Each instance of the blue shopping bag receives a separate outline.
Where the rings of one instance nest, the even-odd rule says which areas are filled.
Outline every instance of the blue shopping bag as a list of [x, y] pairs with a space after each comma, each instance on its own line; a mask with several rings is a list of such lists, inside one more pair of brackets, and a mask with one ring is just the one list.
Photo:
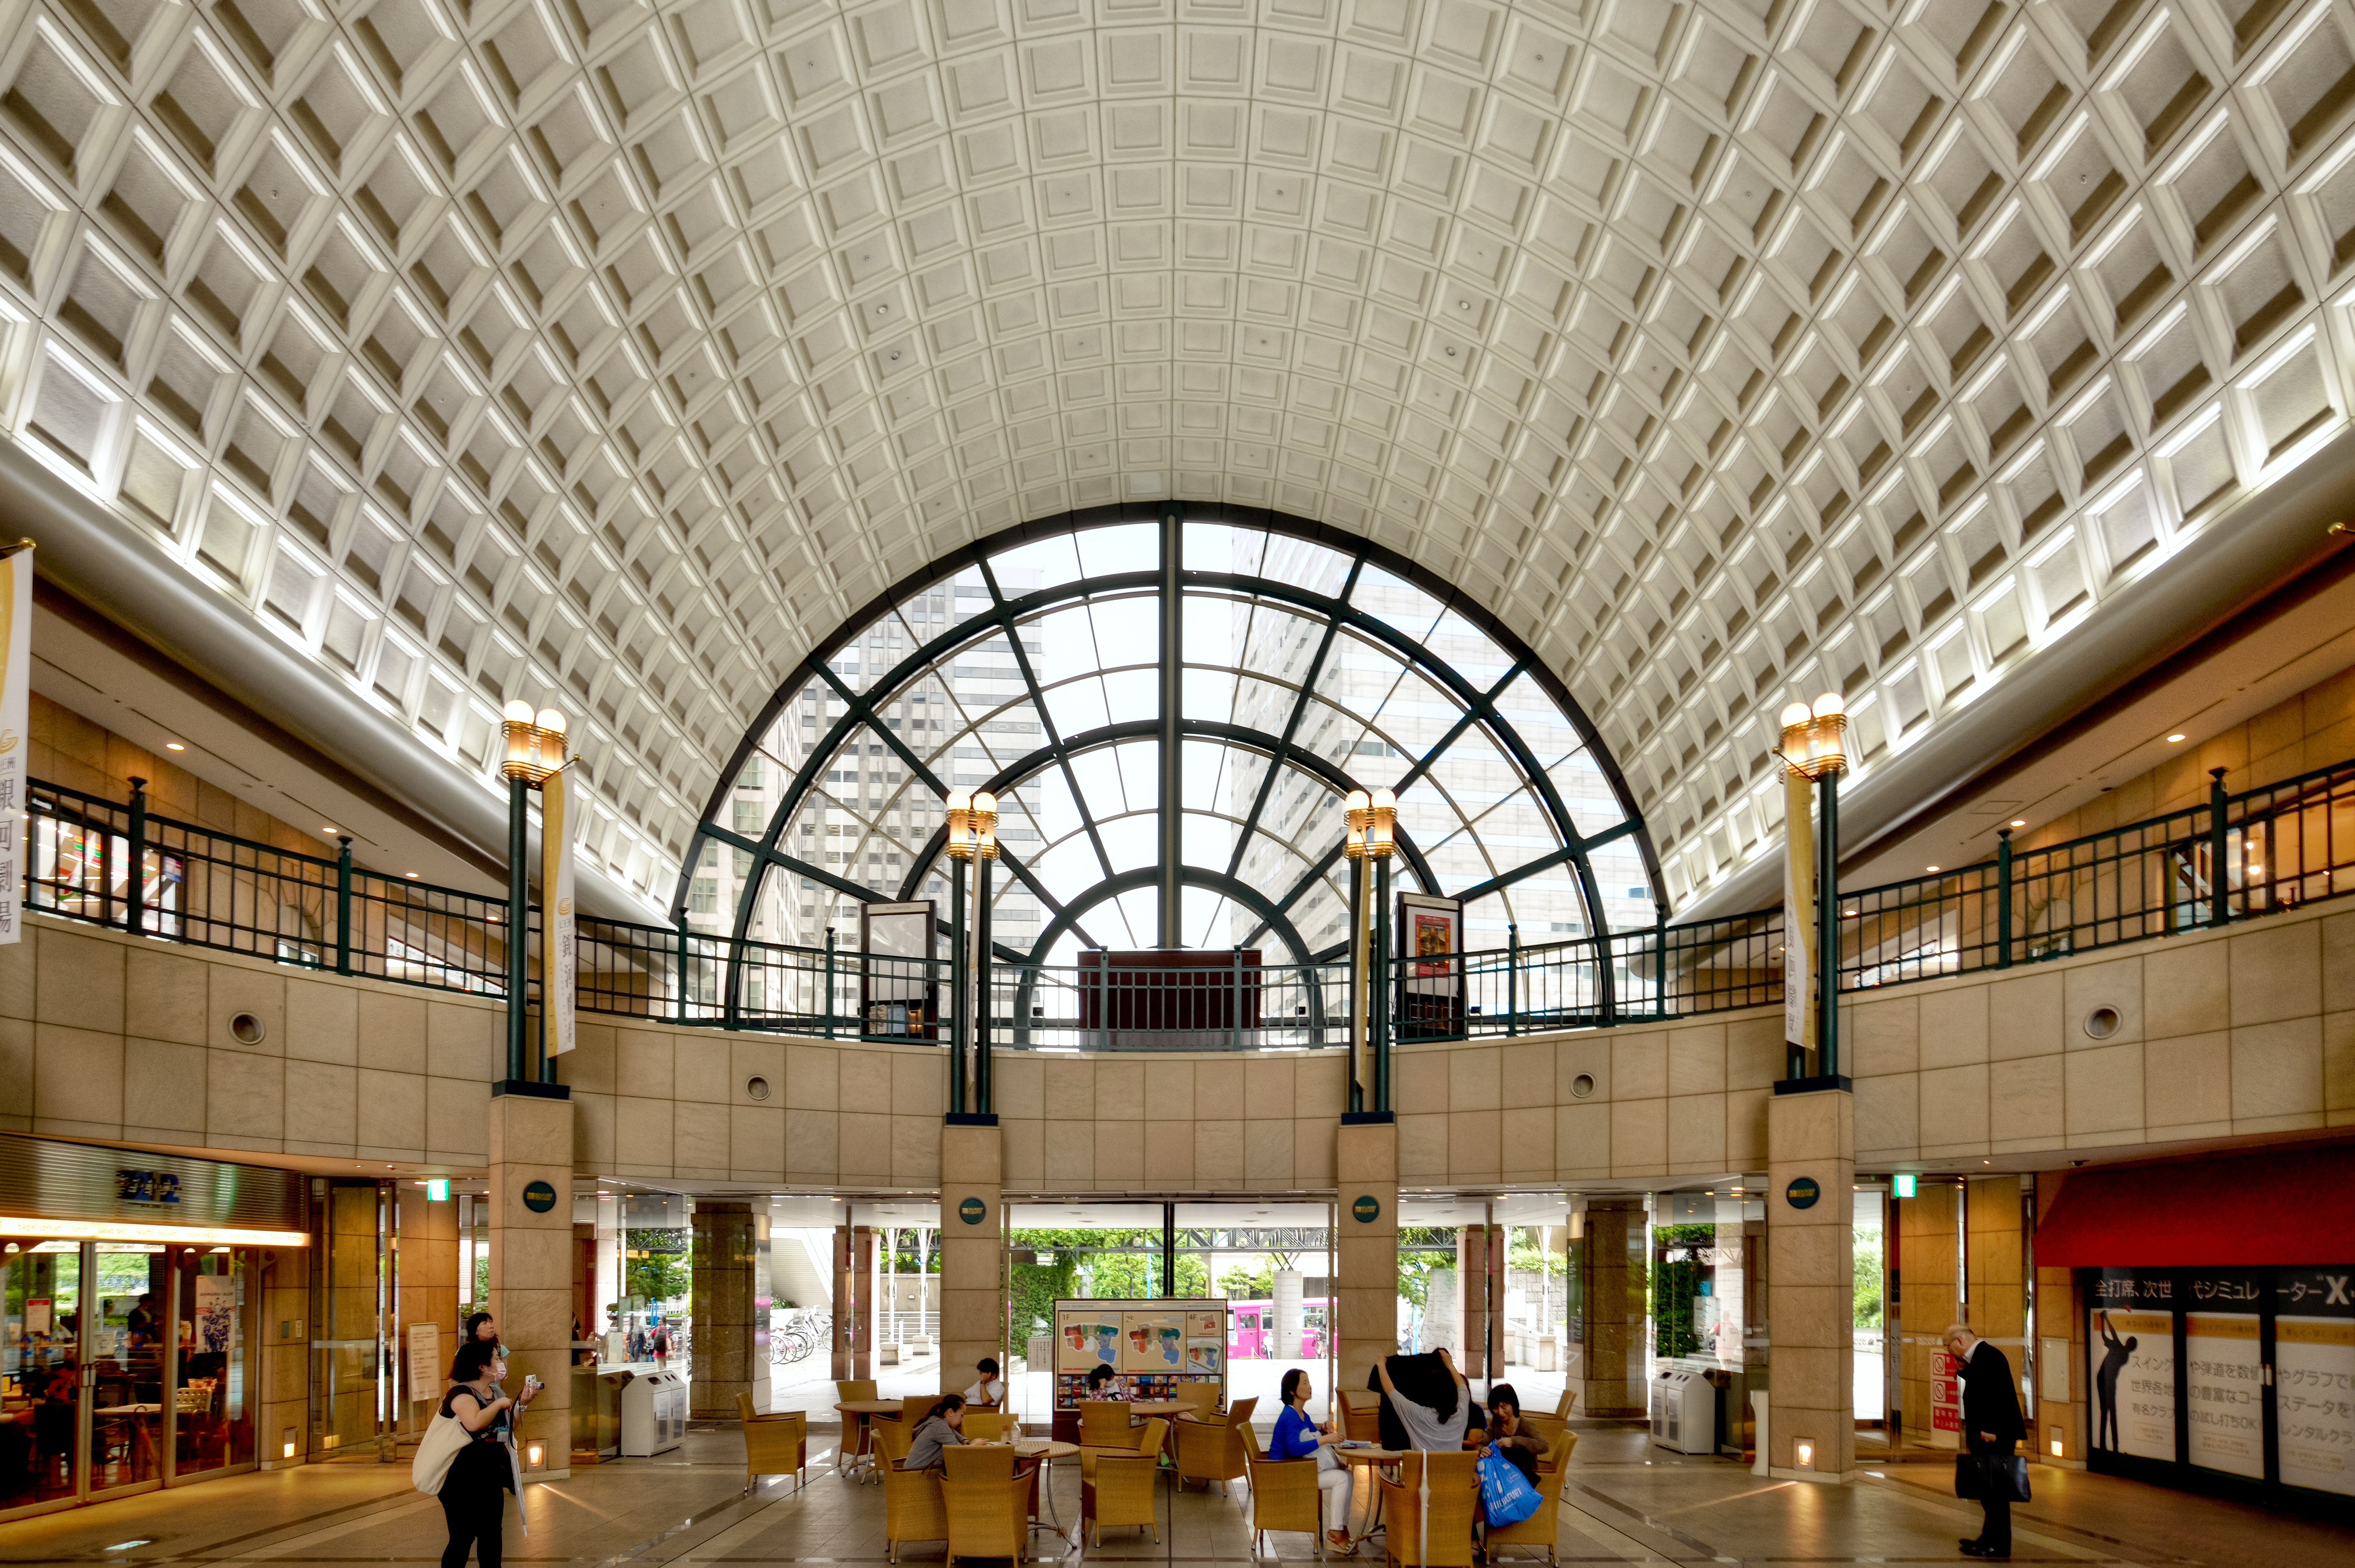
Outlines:
[[1541, 1507], [1541, 1495], [1513, 1464], [1493, 1451], [1476, 1461], [1487, 1520], [1492, 1525], [1501, 1526], [1518, 1523], [1532, 1516]]

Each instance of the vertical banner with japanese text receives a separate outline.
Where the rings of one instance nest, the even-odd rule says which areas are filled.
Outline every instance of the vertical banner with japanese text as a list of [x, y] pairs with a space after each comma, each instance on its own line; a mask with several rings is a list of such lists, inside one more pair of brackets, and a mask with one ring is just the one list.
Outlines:
[[2275, 1287], [2275, 1396], [2279, 1481], [2287, 1485], [2355, 1497], [2355, 1266], [2286, 1266], [2277, 1270]]
[[2236, 1269], [2194, 1273], [2187, 1281], [2189, 1298], [2181, 1392], [2188, 1418], [2188, 1460], [2193, 1465], [2253, 1478], [2263, 1478], [2264, 1467], [2264, 1377], [2259, 1309], [2262, 1293], [2254, 1270]]
[[2177, 1383], [2174, 1341], [2175, 1317], [2179, 1303], [2172, 1277], [2162, 1271], [2096, 1270], [2091, 1283], [2086, 1340], [2095, 1405], [2091, 1413], [2092, 1449], [2167, 1462], [2177, 1461], [2176, 1420]]
[[0, 553], [0, 944], [16, 944], [21, 939], [20, 908], [25, 874], [27, 759], [28, 755], [30, 646], [34, 553], [29, 540]]
[[542, 1003], [546, 1027], [546, 1052], [550, 1057], [572, 1050], [576, 1043], [575, 1007], [578, 977], [572, 842], [566, 773], [561, 769], [548, 776], [542, 786]]

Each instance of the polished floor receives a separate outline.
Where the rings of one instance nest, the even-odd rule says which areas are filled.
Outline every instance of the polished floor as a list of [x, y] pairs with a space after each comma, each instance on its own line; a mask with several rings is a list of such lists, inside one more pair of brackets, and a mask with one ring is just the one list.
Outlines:
[[[1849, 1564], [1961, 1563], [1955, 1540], [1977, 1530], [1977, 1509], [1943, 1494], [1942, 1467], [1897, 1465], [1870, 1472], [1852, 1489], [1767, 1482], [1732, 1462], [1668, 1455], [1625, 1428], [1585, 1430], [1563, 1510], [1560, 1559], [1577, 1563]], [[773, 1479], [747, 1496], [733, 1430], [710, 1429], [666, 1457], [584, 1468], [567, 1480], [529, 1489], [527, 1538], [509, 1504], [506, 1560], [620, 1568], [696, 1568], [721, 1564], [880, 1563], [885, 1561], [880, 1492], [815, 1467], [805, 1489]], [[438, 1504], [408, 1489], [408, 1467], [352, 1463], [248, 1476], [0, 1526], [0, 1563], [341, 1565], [437, 1562], [445, 1537]], [[2037, 1501], [2017, 1511], [2015, 1562], [2081, 1564], [2295, 1564], [2355, 1561], [2355, 1531], [2107, 1478], [2037, 1468]], [[1163, 1540], [1124, 1531], [1087, 1552], [1050, 1535], [1039, 1540], [1040, 1559], [1198, 1564], [1250, 1561], [1250, 1536], [1237, 1499], [1166, 1493]], [[1067, 1469], [1055, 1489], [1063, 1520], [1076, 1513], [1078, 1477]], [[1270, 1538], [1275, 1556], [1310, 1558], [1312, 1543], [1297, 1535]], [[939, 1546], [911, 1547], [902, 1563], [939, 1563]], [[831, 1458], [831, 1438], [812, 1443]]]

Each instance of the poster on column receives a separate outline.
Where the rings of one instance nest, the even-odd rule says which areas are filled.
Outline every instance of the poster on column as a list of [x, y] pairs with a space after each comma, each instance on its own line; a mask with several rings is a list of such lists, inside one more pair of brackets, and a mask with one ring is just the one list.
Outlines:
[[2182, 1393], [2188, 1419], [2188, 1459], [2193, 1465], [2260, 1480], [2264, 1474], [2264, 1410], [2259, 1283], [2252, 1270], [2222, 1270], [2192, 1275], [2186, 1282], [2188, 1312]]
[[2094, 1395], [2092, 1449], [2167, 1462], [2178, 1459], [2175, 1427], [2176, 1385], [2173, 1335], [2177, 1301], [2171, 1277], [2127, 1270], [2100, 1270], [2093, 1277], [2087, 1334], [2090, 1378]]
[[2285, 1484], [2355, 1497], [2355, 1266], [2323, 1267], [2285, 1267], [2277, 1270], [2275, 1292], [2275, 1393], [2279, 1482]]
[[23, 863], [29, 718], [30, 642], [34, 554], [29, 540], [0, 552], [0, 945], [19, 943], [21, 937], [19, 900], [25, 879]]

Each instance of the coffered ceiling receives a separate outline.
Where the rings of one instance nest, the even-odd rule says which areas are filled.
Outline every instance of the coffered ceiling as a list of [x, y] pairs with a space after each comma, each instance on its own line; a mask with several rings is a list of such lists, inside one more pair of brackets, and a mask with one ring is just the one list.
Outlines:
[[1518, 629], [1588, 706], [1643, 808], [1679, 903], [1738, 869], [1774, 832], [1772, 716], [1790, 697], [1844, 688], [1869, 772], [2071, 635], [2345, 424], [2350, 324], [2339, 291], [2355, 249], [2355, 7], [2325, 0], [1488, 3], [1485, 0], [558, 0], [14, 1], [0, 7], [0, 311], [9, 322], [0, 421], [126, 528], [476, 778], [505, 696], [567, 706], [594, 795], [590, 852], [636, 889], [665, 892], [716, 775], [786, 670], [894, 579], [953, 547], [1028, 517], [1164, 497], [1277, 509], [1362, 532], [1444, 574]]

